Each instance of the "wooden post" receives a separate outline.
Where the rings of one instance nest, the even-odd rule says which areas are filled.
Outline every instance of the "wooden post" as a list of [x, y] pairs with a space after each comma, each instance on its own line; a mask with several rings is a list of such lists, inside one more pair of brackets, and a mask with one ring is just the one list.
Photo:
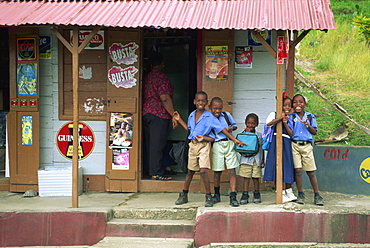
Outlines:
[[[282, 167], [283, 165], [282, 160], [283, 156], [282, 135], [282, 122], [278, 122], [276, 125], [276, 193], [276, 204], [282, 204], [282, 197], [283, 183], [282, 179], [283, 175], [283, 171]], [[276, 116], [281, 118], [282, 114], [282, 102], [283, 82], [283, 78], [284, 64], [276, 64], [276, 100], [277, 98], [276, 105]], [[281, 31], [277, 31], [277, 36], [283, 36], [285, 32]]]
[[79, 139], [78, 128], [79, 116], [79, 88], [78, 81], [79, 77], [78, 56], [79, 55], [78, 50], [78, 37], [79, 29], [76, 25], [73, 29], [73, 35], [72, 58], [72, 75], [73, 87], [72, 85], [73, 91], [73, 146], [72, 169], [72, 208], [78, 208], [78, 169], [79, 165], [78, 161], [79, 155], [78, 157]]
[[88, 35], [81, 45], [79, 45], [78, 38], [79, 29], [76, 25], [73, 29], [73, 42], [74, 40], [72, 47], [70, 44], [55, 27], [51, 27], [52, 32], [55, 34], [62, 43], [72, 54], [72, 78], [73, 86], [72, 84], [73, 94], [73, 140], [72, 175], [72, 208], [78, 208], [78, 183], [79, 151], [79, 112], [79, 87], [78, 83], [79, 77], [79, 65], [78, 58], [79, 54], [85, 47], [90, 41], [95, 34], [102, 28], [98, 26], [94, 27], [93, 31]]

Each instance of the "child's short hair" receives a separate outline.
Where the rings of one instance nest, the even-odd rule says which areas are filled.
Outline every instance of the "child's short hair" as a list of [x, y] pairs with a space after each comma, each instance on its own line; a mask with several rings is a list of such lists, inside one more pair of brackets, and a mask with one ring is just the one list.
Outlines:
[[258, 127], [259, 122], [259, 118], [257, 114], [253, 113], [251, 113], [247, 115], [245, 119], [245, 124], [247, 122], [248, 118], [251, 118], [255, 120]]
[[300, 94], [296, 94], [296, 96], [295, 94], [292, 100], [292, 102], [293, 102], [295, 98], [301, 96], [303, 99], [305, 104], [307, 104], [307, 100], [306, 97]]
[[210, 103], [211, 106], [213, 102], [217, 102], [222, 104], [223, 102], [221, 98], [219, 97], [213, 97]]
[[206, 92], [202, 91], [198, 91], [197, 93], [196, 91], [195, 97], [196, 99], [198, 95], [205, 95], [207, 100], [208, 98], [208, 96]]

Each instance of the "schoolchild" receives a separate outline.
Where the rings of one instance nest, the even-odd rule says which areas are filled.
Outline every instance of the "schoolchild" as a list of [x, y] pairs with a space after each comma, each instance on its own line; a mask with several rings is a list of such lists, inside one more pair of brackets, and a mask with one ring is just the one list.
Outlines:
[[315, 116], [311, 113], [304, 111], [307, 104], [305, 97], [300, 94], [298, 94], [293, 97], [293, 106], [294, 112], [289, 119], [288, 124], [293, 132], [292, 137], [292, 150], [295, 172], [295, 178], [298, 191], [297, 203], [304, 204], [305, 197], [302, 186], [302, 178], [303, 170], [306, 172], [310, 180], [311, 185], [314, 191], [314, 204], [324, 206], [324, 199], [320, 196], [317, 178], [315, 172], [317, 169], [315, 162], [313, 151], [313, 135], [316, 135], [318, 129]]
[[[220, 181], [222, 172], [225, 168], [225, 164], [228, 171], [230, 179], [230, 205], [234, 207], [239, 206], [236, 196], [237, 196], [236, 187], [236, 172], [235, 168], [239, 167], [239, 163], [238, 161], [237, 154], [234, 148], [234, 143], [224, 134], [221, 132], [215, 134], [215, 140], [212, 147], [212, 169], [214, 172], [214, 191], [213, 202], [217, 203], [221, 201], [220, 194]], [[214, 97], [211, 101], [209, 108], [214, 116], [220, 121], [223, 127], [227, 129], [227, 131], [231, 133], [238, 128], [233, 118], [229, 112], [222, 112], [223, 106], [222, 99], [218, 97]]]
[[205, 187], [206, 195], [206, 200], [205, 207], [213, 207], [213, 202], [210, 189], [210, 182], [208, 174], [208, 170], [211, 168], [210, 159], [211, 142], [215, 141], [213, 133], [217, 133], [222, 132], [237, 144], [242, 145], [244, 144], [233, 137], [221, 123], [217, 118], [213, 116], [211, 112], [207, 111], [205, 108], [208, 103], [206, 92], [200, 91], [195, 94], [194, 104], [196, 108], [189, 116], [187, 125], [182, 119], [178, 112], [174, 112], [174, 119], [180, 123], [184, 128], [190, 132], [188, 138], [191, 142], [189, 143], [188, 164], [188, 171], [185, 179], [183, 191], [180, 193], [178, 198], [175, 203], [177, 206], [188, 202], [188, 194], [191, 181], [195, 172], [200, 171], [202, 181]]
[[255, 133], [258, 137], [259, 146], [259, 150], [257, 154], [251, 157], [247, 157], [243, 156], [240, 157], [240, 164], [239, 175], [244, 178], [243, 185], [243, 192], [242, 196], [240, 200], [240, 204], [247, 204], [249, 200], [249, 193], [248, 195], [250, 181], [253, 180], [254, 190], [254, 200], [253, 198], [254, 203], [261, 203], [261, 196], [259, 190], [259, 181], [262, 176], [262, 169], [264, 166], [264, 152], [262, 149], [262, 134], [255, 129], [259, 123], [259, 118], [255, 113], [251, 113], [246, 116], [245, 122], [246, 128], [243, 130], [246, 132], [250, 132]]
[[283, 179], [284, 187], [282, 197], [283, 195], [283, 203], [296, 200], [297, 198], [294, 194], [292, 190], [292, 184], [294, 181], [294, 165], [293, 161], [291, 139], [292, 131], [288, 125], [288, 120], [293, 111], [292, 104], [292, 99], [283, 94], [283, 106], [282, 117], [276, 118], [276, 113], [272, 111], [269, 115], [266, 120], [266, 126], [271, 127], [274, 134], [272, 137], [272, 141], [267, 153], [266, 159], [266, 163], [264, 173], [264, 181], [276, 181], [276, 133], [275, 127], [278, 122], [282, 122], [283, 152]]

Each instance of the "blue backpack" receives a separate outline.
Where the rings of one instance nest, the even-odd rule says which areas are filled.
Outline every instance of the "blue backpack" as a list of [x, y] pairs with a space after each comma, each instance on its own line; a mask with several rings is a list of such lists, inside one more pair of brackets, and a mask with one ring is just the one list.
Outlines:
[[262, 149], [264, 150], [268, 150], [271, 144], [273, 136], [275, 131], [274, 126], [268, 126], [265, 124], [263, 129], [262, 138], [263, 143], [262, 145]]
[[251, 157], [255, 156], [258, 152], [259, 150], [259, 146], [258, 137], [255, 133], [247, 132], [243, 132], [238, 134], [237, 134], [236, 138], [241, 141], [248, 145], [245, 145], [241, 146], [241, 147], [235, 144], [235, 150], [245, 157]]

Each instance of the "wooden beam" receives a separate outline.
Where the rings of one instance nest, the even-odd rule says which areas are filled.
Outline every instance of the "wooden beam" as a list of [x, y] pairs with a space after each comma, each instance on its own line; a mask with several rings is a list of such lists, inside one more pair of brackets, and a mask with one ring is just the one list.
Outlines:
[[52, 25], [51, 30], [57, 37], [62, 44], [72, 53], [73, 53], [72, 47], [69, 42], [65, 39], [59, 31], [58, 29], [57, 29], [53, 26]]
[[286, 82], [286, 90], [287, 96], [291, 97], [291, 99], [294, 95], [294, 81], [295, 61], [295, 48], [298, 43], [308, 34], [310, 30], [304, 30], [297, 38], [298, 31], [294, 31], [294, 37], [293, 41], [290, 41], [289, 44], [288, 59], [287, 63]]
[[101, 28], [100, 26], [95, 26], [90, 34], [89, 34], [78, 48], [78, 53], [80, 53], [86, 46], [97, 33]]
[[251, 32], [258, 40], [268, 51], [274, 58], [277, 58], [276, 52], [267, 42], [258, 32], [254, 30], [250, 30]]

